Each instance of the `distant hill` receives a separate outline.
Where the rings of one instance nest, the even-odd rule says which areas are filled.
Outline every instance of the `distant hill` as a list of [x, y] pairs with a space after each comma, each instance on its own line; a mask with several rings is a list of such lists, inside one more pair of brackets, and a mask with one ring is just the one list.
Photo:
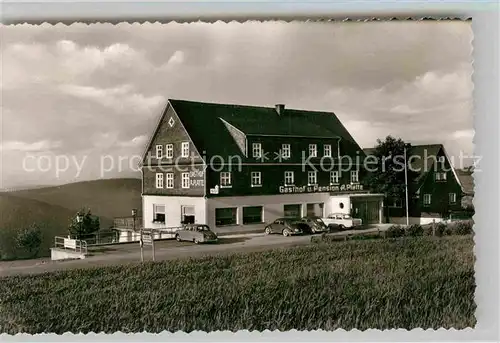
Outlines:
[[55, 186], [0, 193], [0, 230], [18, 229], [36, 223], [44, 229], [44, 249], [46, 254], [56, 235], [66, 235], [69, 221], [81, 207], [90, 208], [93, 214], [100, 216], [101, 228], [105, 229], [111, 226], [114, 217], [130, 216], [133, 208], [138, 209], [140, 216], [142, 207], [141, 196], [141, 179], [105, 179], [101, 180], [87, 181]]
[[140, 179], [129, 178], [125, 179], [106, 179], [80, 182], [67, 184], [59, 186], [48, 187], [10, 192], [9, 194], [19, 197], [37, 200], [47, 203], [64, 207], [76, 211], [83, 207], [88, 207], [92, 210], [93, 214], [111, 219], [115, 217], [127, 216], [131, 216], [131, 209], [136, 208], [140, 213], [142, 208], [141, 195], [142, 187]]

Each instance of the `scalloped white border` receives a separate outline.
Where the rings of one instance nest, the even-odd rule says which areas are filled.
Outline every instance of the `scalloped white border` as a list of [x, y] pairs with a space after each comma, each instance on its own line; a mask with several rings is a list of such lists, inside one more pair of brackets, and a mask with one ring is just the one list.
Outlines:
[[[293, 330], [285, 332], [267, 330], [260, 332], [243, 330], [235, 333], [227, 331], [206, 332], [195, 331], [188, 334], [181, 331], [173, 333], [165, 331], [158, 335], [144, 333], [128, 334], [118, 332], [111, 335], [97, 334], [78, 335], [66, 333], [62, 335], [48, 334], [36, 335], [18, 334], [14, 336], [0, 334], [2, 341], [104, 341], [157, 341], [166, 339], [170, 341], [255, 341], [259, 340], [280, 341], [397, 341], [474, 341], [478, 340], [499, 341], [498, 287], [499, 263], [498, 256], [498, 229], [491, 226], [491, 213], [499, 214], [498, 192], [491, 192], [492, 184], [498, 191], [498, 156], [498, 101], [495, 95], [499, 94], [498, 83], [498, 62], [491, 53], [494, 48], [498, 57], [498, 47], [491, 42], [499, 42], [498, 31], [488, 30], [498, 26], [498, 16], [482, 9], [462, 15], [443, 16], [429, 15], [418, 16], [386, 15], [364, 17], [357, 15], [353, 15], [336, 18], [330, 17], [323, 18], [316, 15], [268, 15], [238, 16], [222, 15], [211, 18], [200, 16], [172, 16], [166, 19], [151, 21], [128, 16], [130, 22], [123, 19], [98, 19], [82, 18], [84, 22], [75, 18], [66, 20], [55, 17], [51, 20], [41, 12], [40, 19], [16, 20], [12, 10], [17, 5], [26, 9], [33, 4], [7, 2], [2, 5], [2, 20], [3, 24], [25, 25], [29, 23], [48, 25], [52, 21], [55, 25], [105, 23], [124, 25], [128, 24], [135, 25], [174, 22], [187, 24], [191, 22], [209, 22], [284, 21], [288, 22], [299, 21], [371, 21], [394, 20], [472, 20], [474, 36], [473, 45], [474, 74], [472, 76], [474, 86], [475, 137], [475, 154], [484, 156], [481, 165], [482, 173], [474, 173], [475, 191], [474, 205], [478, 209], [474, 218], [476, 225], [475, 245], [476, 263], [476, 327], [462, 330], [451, 329], [375, 330], [338, 330], [331, 332], [321, 331], [301, 331]], [[132, 3], [125, 4], [115, 3], [114, 7], [125, 6]], [[60, 1], [58, 5], [59, 11], [65, 4]], [[156, 10], [149, 18], [159, 15]], [[254, 2], [257, 7], [263, 2]]]

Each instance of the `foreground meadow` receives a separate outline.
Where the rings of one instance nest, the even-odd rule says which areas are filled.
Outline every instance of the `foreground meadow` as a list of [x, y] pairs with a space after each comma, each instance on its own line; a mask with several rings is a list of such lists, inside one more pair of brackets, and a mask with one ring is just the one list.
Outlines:
[[138, 265], [76, 270], [31, 276], [6, 277], [0, 280], [0, 332], [17, 333], [68, 332], [147, 332], [205, 330], [281, 330], [344, 329], [437, 328], [463, 328], [475, 325], [473, 240], [471, 236], [429, 237], [425, 237], [322, 243], [301, 247], [219, 257], [151, 263]]

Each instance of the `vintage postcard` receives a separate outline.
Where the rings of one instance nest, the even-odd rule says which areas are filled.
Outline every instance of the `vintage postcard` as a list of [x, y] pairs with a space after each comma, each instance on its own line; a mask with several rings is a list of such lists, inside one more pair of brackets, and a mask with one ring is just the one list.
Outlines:
[[241, 22], [142, 24], [3, 25], [2, 30], [2, 110], [0, 220], [0, 332], [5, 333], [84, 333], [269, 330], [463, 329], [475, 327], [474, 176], [480, 172], [480, 159], [474, 156], [472, 33], [471, 20], [405, 21]]

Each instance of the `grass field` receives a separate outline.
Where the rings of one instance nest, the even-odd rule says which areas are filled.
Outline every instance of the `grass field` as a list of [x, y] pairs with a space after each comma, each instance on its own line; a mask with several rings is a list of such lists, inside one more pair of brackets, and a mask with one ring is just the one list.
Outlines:
[[141, 179], [106, 179], [73, 183], [60, 186], [47, 187], [0, 193], [0, 258], [11, 258], [12, 241], [15, 235], [5, 232], [23, 228], [35, 223], [43, 229], [43, 241], [40, 253], [41, 257], [50, 255], [49, 248], [53, 245], [54, 235], [67, 235], [67, 230], [70, 219], [79, 210], [83, 207], [91, 209], [94, 215], [100, 216], [101, 228], [106, 229], [112, 225], [113, 217], [129, 216], [132, 208], [141, 209]]
[[0, 331], [12, 333], [21, 332], [37, 333], [46, 332], [137, 332], [145, 330], [149, 332], [205, 330], [276, 330], [344, 329], [435, 328], [463, 328], [475, 325], [473, 240], [471, 236], [452, 236], [444, 238], [425, 237], [312, 244], [307, 246], [255, 253], [114, 267], [77, 270], [32, 276], [8, 277], [0, 280]]

